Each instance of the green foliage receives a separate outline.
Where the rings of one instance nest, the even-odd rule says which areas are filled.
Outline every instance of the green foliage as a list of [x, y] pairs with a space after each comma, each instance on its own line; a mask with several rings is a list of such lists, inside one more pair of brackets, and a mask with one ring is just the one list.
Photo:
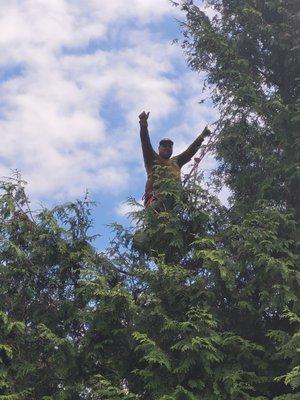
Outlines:
[[128, 389], [126, 388], [126, 384], [124, 381], [121, 388], [114, 385], [108, 380], [102, 376], [99, 375], [92, 378], [90, 383], [91, 385], [84, 395], [84, 399], [91, 400], [107, 399], [116, 400], [134, 400], [139, 398], [135, 394], [130, 394]]
[[183, 46], [187, 55], [189, 64], [194, 70], [206, 72], [208, 85], [212, 88], [212, 99], [219, 108], [221, 115], [219, 123], [220, 131], [217, 152], [220, 161], [219, 176], [223, 178], [233, 192], [236, 207], [251, 208], [254, 202], [261, 199], [274, 201], [294, 210], [299, 218], [299, 144], [299, 72], [298, 68], [300, 56], [299, 37], [300, 15], [297, 1], [289, 0], [285, 1], [277, 0], [260, 1], [244, 0], [205, 0], [202, 5], [211, 7], [210, 14], [217, 14], [210, 20], [205, 14], [193, 1], [182, 1], [182, 8], [186, 15], [186, 22], [182, 25], [184, 36]]
[[0, 277], [3, 284], [0, 289], [1, 318], [0, 375], [0, 398], [57, 400], [82, 399], [221, 399], [296, 399], [299, 382], [299, 327], [298, 306], [299, 272], [296, 267], [295, 221], [292, 214], [264, 201], [238, 219], [236, 210], [233, 215], [194, 181], [184, 190], [178, 186], [176, 191], [166, 193], [174, 206], [159, 213], [151, 208], [135, 213], [140, 231], [151, 245], [141, 251], [135, 244], [135, 232], [115, 226], [116, 236], [106, 253], [99, 254], [91, 245], [92, 238], [88, 235], [90, 205], [87, 200], [36, 213], [30, 212], [22, 180], [2, 183], [2, 217], [0, 221], [1, 238], [0, 253], [1, 258]]
[[[278, 345], [278, 352], [276, 355], [277, 358], [291, 360], [290, 366], [291, 370], [284, 375], [277, 377], [276, 380], [279, 381], [283, 380], [286, 386], [290, 386], [293, 391], [299, 391], [300, 383], [300, 317], [286, 308], [282, 316], [282, 318], [286, 319], [292, 323], [293, 329], [289, 333], [282, 331], [271, 331], [269, 334], [270, 337], [274, 338]], [[286, 394], [288, 395], [279, 396], [274, 399], [276, 400], [294, 400], [299, 398], [299, 394]]]
[[[84, 398], [81, 394], [87, 387], [91, 375], [107, 373], [113, 369], [109, 361], [115, 352], [115, 363], [122, 356], [114, 343], [124, 344], [124, 351], [128, 352], [125, 336], [120, 333], [128, 329], [121, 324], [129, 309], [124, 300], [130, 299], [130, 293], [120, 286], [122, 280], [115, 271], [110, 268], [109, 263], [103, 255], [97, 254], [91, 244], [92, 238], [87, 233], [91, 223], [89, 216], [91, 205], [87, 199], [34, 213], [29, 208], [29, 203], [24, 190], [24, 182], [18, 177], [1, 183], [0, 210], [1, 214], [0, 223], [0, 277], [2, 284], [0, 290], [1, 317], [0, 339], [1, 351], [0, 398], [35, 399], [50, 398], [55, 400]], [[118, 376], [113, 373], [113, 378], [118, 382]], [[100, 311], [96, 305], [101, 302]], [[116, 313], [112, 315], [114, 308]]]
[[[162, 212], [162, 216], [154, 209], [143, 210], [136, 215], [147, 239], [153, 245], [142, 255], [135, 247], [133, 234], [116, 225], [116, 237], [106, 254], [98, 254], [91, 245], [87, 230], [90, 225], [88, 201], [57, 207], [34, 214], [29, 212], [23, 182], [3, 182], [1, 230], [1, 305], [1, 398], [34, 399], [131, 399], [135, 398], [188, 399], [261, 399], [286, 392], [278, 389], [284, 383], [296, 390], [297, 359], [295, 350], [298, 338], [295, 328], [297, 321], [291, 305], [298, 300], [291, 288], [298, 281], [292, 240], [285, 236], [294, 225], [289, 214], [284, 215], [272, 206], [261, 205], [260, 209], [248, 213], [240, 224], [231, 223], [224, 208], [195, 183], [183, 192], [168, 193], [174, 206]], [[165, 251], [165, 239], [173, 228], [169, 241], [170, 252]], [[182, 239], [178, 247], [178, 237]]]
[[[184, 1], [178, 4], [186, 14], [186, 20], [182, 25], [184, 37], [182, 44], [191, 67], [198, 72], [203, 71], [207, 74], [206, 84], [211, 88], [213, 101], [220, 111], [216, 151], [220, 163], [215, 175], [215, 184], [226, 183], [232, 191], [231, 204], [225, 229], [216, 239], [217, 253], [212, 253], [213, 247], [196, 250], [196, 255], [210, 258], [211, 264], [215, 263], [219, 277], [213, 279], [214, 284], [219, 281], [218, 289], [222, 296], [218, 301], [225, 306], [222, 321], [231, 320], [231, 329], [249, 339], [263, 345], [265, 352], [264, 359], [269, 360], [266, 375], [274, 377], [276, 384], [270, 384], [269, 391], [263, 391], [268, 398], [298, 398], [297, 389], [299, 359], [295, 344], [300, 326], [285, 313], [289, 309], [293, 316], [299, 314], [299, 252], [298, 248], [300, 208], [299, 155], [299, 80], [298, 76], [299, 54], [299, 8], [295, 1], [207, 0], [200, 9], [193, 1]], [[206, 5], [210, 7], [210, 18], [204, 13]], [[220, 248], [224, 254], [218, 256]]]

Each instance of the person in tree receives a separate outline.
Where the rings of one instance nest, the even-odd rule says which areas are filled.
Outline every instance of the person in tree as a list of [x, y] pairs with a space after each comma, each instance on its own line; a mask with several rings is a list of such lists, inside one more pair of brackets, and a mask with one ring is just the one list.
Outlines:
[[159, 186], [159, 182], [156, 182], [155, 175], [155, 166], [165, 167], [168, 172], [168, 176], [181, 183], [181, 169], [185, 164], [189, 162], [199, 149], [205, 138], [211, 134], [211, 132], [206, 126], [203, 131], [189, 147], [183, 152], [176, 156], [172, 157], [173, 151], [173, 141], [168, 138], [164, 138], [159, 142], [158, 153], [155, 152], [151, 144], [148, 129], [148, 119], [150, 112], [146, 113], [144, 110], [139, 116], [140, 130], [140, 135], [142, 147], [144, 162], [147, 175], [147, 179], [144, 197], [144, 204], [146, 207], [151, 205], [158, 200], [158, 193], [154, 193]]

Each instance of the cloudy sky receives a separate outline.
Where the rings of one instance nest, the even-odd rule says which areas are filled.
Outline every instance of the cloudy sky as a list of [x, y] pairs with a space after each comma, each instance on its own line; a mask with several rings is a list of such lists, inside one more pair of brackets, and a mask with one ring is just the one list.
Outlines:
[[[208, 103], [200, 104], [203, 77], [188, 69], [183, 52], [178, 44], [172, 44], [173, 40], [181, 37], [179, 22], [185, 17], [166, 0], [1, 0], [0, 17], [0, 135], [1, 139], [0, 156], [0, 176], [9, 176], [12, 169], [19, 169], [28, 184], [28, 191], [34, 203], [41, 202], [50, 205], [82, 197], [86, 189], [98, 204], [94, 212], [95, 230], [103, 235], [102, 242], [96, 243], [100, 247], [106, 243], [109, 235], [106, 224], [115, 221], [122, 223], [126, 221], [124, 214], [127, 208], [123, 203], [130, 195], [140, 199], [143, 194], [145, 175], [139, 139], [138, 115], [142, 110], [150, 111], [149, 130], [155, 149], [160, 138], [167, 136], [175, 140], [174, 153], [181, 151], [201, 132], [204, 127], [217, 119], [217, 112]], [[214, 166], [213, 157], [207, 157], [200, 167], [209, 172]]]

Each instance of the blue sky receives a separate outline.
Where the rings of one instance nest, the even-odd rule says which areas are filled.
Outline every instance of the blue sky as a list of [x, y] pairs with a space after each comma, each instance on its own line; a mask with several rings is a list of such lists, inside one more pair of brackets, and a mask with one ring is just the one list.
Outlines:
[[[145, 175], [139, 139], [138, 113], [150, 110], [149, 127], [153, 145], [156, 149], [159, 138], [167, 136], [174, 139], [174, 154], [182, 150], [201, 132], [204, 127], [217, 119], [217, 111], [212, 108], [210, 103], [200, 104], [203, 76], [189, 70], [180, 46], [172, 43], [173, 39], [181, 37], [178, 20], [183, 20], [184, 16], [166, 0], [84, 0], [5, 0], [0, 11], [1, 34], [0, 41], [0, 89], [1, 93], [0, 110], [0, 133], [2, 145], [0, 151], [0, 176], [8, 176], [11, 169], [19, 169], [28, 184], [28, 190], [34, 206], [41, 202], [49, 206], [82, 197], [87, 189], [98, 205], [94, 210], [94, 231], [103, 235], [96, 243], [99, 249], [105, 248], [110, 235], [107, 224], [114, 222], [129, 224], [125, 215], [129, 208], [123, 202], [131, 196], [142, 199], [145, 180]], [[209, 172], [216, 163], [211, 154], [203, 160], [201, 168]], [[209, 16], [211, 10], [205, 9]]]

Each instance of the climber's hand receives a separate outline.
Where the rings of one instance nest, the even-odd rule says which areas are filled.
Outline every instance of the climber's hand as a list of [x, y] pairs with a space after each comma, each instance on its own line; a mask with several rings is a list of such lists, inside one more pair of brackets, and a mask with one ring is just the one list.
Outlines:
[[201, 135], [203, 139], [204, 139], [212, 134], [212, 133], [208, 127], [206, 126], [203, 131]]
[[150, 112], [146, 113], [144, 110], [139, 116], [140, 124], [143, 126], [147, 126], [147, 122]]

